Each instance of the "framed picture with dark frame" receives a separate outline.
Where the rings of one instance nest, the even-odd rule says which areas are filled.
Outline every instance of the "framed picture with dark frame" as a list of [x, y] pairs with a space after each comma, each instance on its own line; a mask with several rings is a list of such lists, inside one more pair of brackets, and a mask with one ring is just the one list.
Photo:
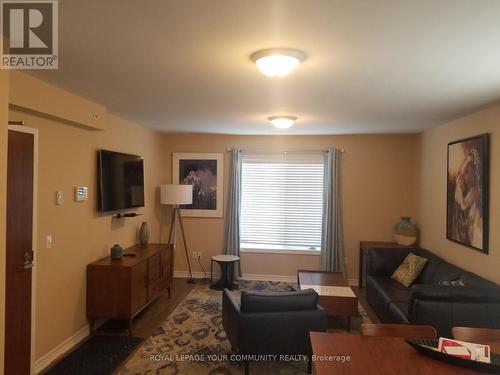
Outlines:
[[488, 254], [489, 238], [489, 164], [490, 160], [489, 147], [489, 134], [483, 134], [472, 137], [455, 141], [448, 144], [447, 157], [447, 200], [446, 235], [447, 239]]
[[193, 204], [181, 206], [183, 216], [188, 217], [223, 217], [223, 161], [224, 153], [173, 153], [173, 173], [172, 180], [174, 184], [186, 184], [193, 185]]

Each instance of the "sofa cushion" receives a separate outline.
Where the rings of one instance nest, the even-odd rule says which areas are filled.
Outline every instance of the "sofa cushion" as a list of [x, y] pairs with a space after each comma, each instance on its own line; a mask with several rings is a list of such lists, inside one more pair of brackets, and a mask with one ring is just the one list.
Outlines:
[[[384, 323], [407, 323], [409, 319], [405, 316], [408, 310], [408, 303], [410, 292], [408, 288], [391, 279], [386, 277], [368, 276], [367, 278], [366, 293], [368, 301], [370, 305], [376, 313], [379, 319]], [[392, 298], [402, 301], [393, 301]], [[395, 306], [390, 305], [395, 304]]]
[[421, 257], [411, 252], [404, 260], [401, 264], [394, 272], [391, 277], [393, 279], [408, 287], [415, 281], [423, 269], [428, 258]]
[[372, 277], [372, 282], [376, 283], [377, 287], [380, 289], [380, 293], [384, 296], [384, 299], [388, 302], [395, 301], [408, 303], [410, 296], [410, 289], [404, 286], [398, 282], [390, 278], [382, 277]]
[[434, 274], [432, 282], [434, 284], [438, 284], [443, 281], [450, 281], [460, 279], [464, 270], [453, 265], [445, 261], [444, 262], [439, 263]]
[[427, 259], [427, 261], [424, 268], [415, 282], [417, 284], [433, 284], [434, 276], [440, 263], [443, 262], [443, 259], [435, 255], [429, 251], [424, 249], [419, 249], [414, 252], [418, 255]]
[[367, 271], [368, 275], [379, 276], [383, 276], [390, 277], [397, 268], [409, 253], [409, 250], [404, 248], [402, 249], [395, 250], [392, 248], [375, 248], [369, 250], [367, 254]]
[[464, 271], [461, 276], [461, 280], [467, 285], [478, 287], [498, 288], [498, 285], [495, 283], [485, 279], [473, 273], [466, 271]]
[[268, 292], [246, 291], [242, 291], [241, 296], [241, 302], [240, 309], [242, 313], [261, 312], [296, 311], [303, 310], [317, 310], [318, 294], [312, 289], [292, 292], [278, 292], [272, 293]]
[[400, 302], [393, 302], [388, 305], [388, 310], [392, 321], [401, 323], [405, 323], [409, 322], [408, 317], [408, 309], [409, 305], [408, 303]]

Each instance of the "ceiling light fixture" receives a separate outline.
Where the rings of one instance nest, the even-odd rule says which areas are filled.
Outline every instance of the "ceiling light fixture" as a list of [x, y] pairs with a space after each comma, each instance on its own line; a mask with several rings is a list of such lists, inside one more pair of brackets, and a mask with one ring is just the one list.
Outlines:
[[261, 73], [269, 77], [282, 77], [291, 73], [305, 58], [305, 54], [300, 50], [285, 48], [274, 48], [270, 49], [266, 49], [255, 52], [250, 56], [251, 60], [256, 64]]
[[298, 118], [294, 116], [271, 116], [267, 118], [269, 119], [276, 128], [283, 129], [287, 129], [291, 127]]

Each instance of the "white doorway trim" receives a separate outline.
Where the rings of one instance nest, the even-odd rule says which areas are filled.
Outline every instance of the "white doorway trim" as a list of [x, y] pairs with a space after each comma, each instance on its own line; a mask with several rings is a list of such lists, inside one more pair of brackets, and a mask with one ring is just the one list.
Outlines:
[[35, 336], [36, 326], [35, 328], [36, 320], [36, 280], [38, 252], [37, 251], [37, 239], [38, 199], [38, 151], [39, 133], [38, 129], [15, 125], [8, 125], [8, 130], [31, 134], [34, 136], [34, 157], [33, 164], [34, 168], [33, 173], [33, 222], [32, 226], [33, 230], [32, 237], [32, 249], [34, 256], [34, 265], [32, 269], [31, 288], [31, 333], [30, 366], [30, 374], [35, 374]]

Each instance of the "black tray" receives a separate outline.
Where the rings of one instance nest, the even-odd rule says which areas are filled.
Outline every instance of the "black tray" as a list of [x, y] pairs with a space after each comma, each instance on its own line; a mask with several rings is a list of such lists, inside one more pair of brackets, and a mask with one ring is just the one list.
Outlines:
[[413, 347], [420, 353], [438, 360], [462, 367], [466, 367], [477, 371], [500, 374], [500, 355], [492, 352], [490, 354], [491, 363], [486, 363], [453, 356], [430, 348], [428, 347], [438, 348], [439, 340], [435, 339], [415, 340], [406, 339], [405, 341]]

